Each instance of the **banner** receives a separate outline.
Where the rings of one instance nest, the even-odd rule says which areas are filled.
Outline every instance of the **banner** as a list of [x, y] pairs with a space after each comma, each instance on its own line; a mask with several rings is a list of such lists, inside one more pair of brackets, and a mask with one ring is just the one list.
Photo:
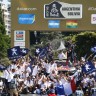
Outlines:
[[18, 46], [11, 48], [7, 50], [8, 55], [9, 59], [17, 59], [21, 57], [21, 54], [20, 47]]
[[95, 71], [96, 70], [94, 64], [90, 61], [86, 62], [87, 63], [83, 66], [82, 67], [82, 71], [87, 74], [89, 74]]
[[23, 56], [27, 55], [30, 50], [27, 48], [21, 48], [21, 55]]
[[45, 4], [44, 9], [44, 18], [48, 19], [52, 18], [59, 19], [81, 19], [82, 17], [82, 4], [71, 4], [58, 1], [55, 1], [49, 4]]

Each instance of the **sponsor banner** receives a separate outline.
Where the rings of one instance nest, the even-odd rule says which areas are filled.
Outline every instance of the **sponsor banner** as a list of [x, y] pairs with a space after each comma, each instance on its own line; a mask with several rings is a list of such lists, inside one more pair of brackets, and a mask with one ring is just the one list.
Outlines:
[[21, 24], [33, 24], [35, 21], [35, 15], [33, 14], [19, 14], [18, 17], [18, 23]]
[[66, 22], [66, 28], [77, 28], [78, 26], [78, 24], [76, 20], [69, 20], [67, 21]]
[[96, 14], [92, 14], [91, 17], [91, 24], [96, 24]]
[[89, 7], [88, 10], [91, 11], [96, 11], [96, 7]]
[[48, 23], [48, 28], [60, 28], [60, 20], [49, 20]]
[[14, 46], [20, 46], [20, 48], [25, 46], [25, 42], [14, 42]]
[[25, 41], [25, 31], [23, 30], [18, 30], [14, 31], [14, 41]]
[[59, 19], [57, 18], [62, 19], [81, 19], [82, 17], [82, 4], [70, 4], [58, 1], [55, 1], [49, 4], [45, 4], [44, 7], [44, 18], [51, 19], [49, 18], [54, 18], [57, 19], [55, 18]]

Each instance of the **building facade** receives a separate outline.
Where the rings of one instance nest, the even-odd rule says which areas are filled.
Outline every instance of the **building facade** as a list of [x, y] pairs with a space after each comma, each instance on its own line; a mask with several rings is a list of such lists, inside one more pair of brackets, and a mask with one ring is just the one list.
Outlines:
[[9, 35], [10, 37], [11, 33], [11, 0], [0, 0], [0, 4], [1, 8], [4, 21], [5, 25], [6, 33], [6, 35]]

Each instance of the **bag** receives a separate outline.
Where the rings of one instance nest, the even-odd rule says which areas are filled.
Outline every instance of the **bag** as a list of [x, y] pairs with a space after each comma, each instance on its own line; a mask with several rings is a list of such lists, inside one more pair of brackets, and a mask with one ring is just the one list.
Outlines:
[[9, 88], [12, 89], [16, 89], [17, 87], [17, 83], [16, 85], [15, 79], [12, 79], [10, 83], [9, 84]]

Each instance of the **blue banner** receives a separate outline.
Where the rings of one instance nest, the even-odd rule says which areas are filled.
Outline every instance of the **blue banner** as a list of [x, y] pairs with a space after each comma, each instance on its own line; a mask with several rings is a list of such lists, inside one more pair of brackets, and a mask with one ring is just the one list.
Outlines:
[[42, 48], [39, 54], [40, 59], [41, 58], [44, 58], [47, 54], [47, 49], [46, 48]]
[[21, 55], [23, 56], [27, 55], [30, 50], [27, 48], [21, 48]]
[[21, 57], [21, 54], [20, 47], [18, 46], [11, 48], [7, 50], [8, 55], [9, 59], [17, 59]]
[[48, 23], [48, 27], [51, 28], [60, 28], [60, 20], [49, 20]]
[[33, 24], [35, 21], [35, 15], [33, 14], [19, 14], [18, 17], [18, 23], [21, 24]]
[[82, 66], [82, 71], [87, 74], [89, 74], [95, 71], [95, 66], [94, 65], [91, 61], [87, 61], [89, 62], [86, 62], [84, 66]]

